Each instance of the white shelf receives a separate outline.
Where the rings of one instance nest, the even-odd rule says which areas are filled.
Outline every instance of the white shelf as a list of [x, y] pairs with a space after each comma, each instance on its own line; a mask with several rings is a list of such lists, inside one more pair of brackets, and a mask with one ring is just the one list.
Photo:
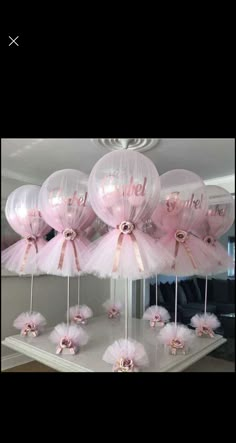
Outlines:
[[[111, 372], [112, 368], [111, 365], [106, 364], [102, 359], [105, 349], [117, 339], [124, 337], [124, 319], [116, 320], [110, 320], [106, 316], [96, 317], [91, 319], [89, 324], [85, 327], [90, 337], [88, 344], [80, 350], [80, 353], [74, 355], [55, 355], [55, 346], [48, 339], [51, 330], [46, 331], [44, 334], [36, 338], [24, 337], [17, 335], [8, 337], [3, 340], [2, 344], [29, 357], [61, 372]], [[134, 319], [129, 319], [129, 335], [134, 339], [142, 343], [144, 346], [148, 355], [150, 363], [145, 372], [180, 372], [193, 364], [227, 341], [219, 334], [213, 338], [197, 338], [195, 342], [194, 346], [189, 354], [173, 356], [166, 353], [161, 346], [157, 344], [158, 329], [152, 330], [144, 320]]]

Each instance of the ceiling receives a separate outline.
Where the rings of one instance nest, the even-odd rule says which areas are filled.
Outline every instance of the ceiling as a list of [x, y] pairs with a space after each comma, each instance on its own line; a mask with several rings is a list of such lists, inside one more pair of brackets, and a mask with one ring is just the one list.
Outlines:
[[[78, 169], [88, 174], [96, 162], [104, 155], [108, 152], [105, 148], [95, 145], [91, 139], [2, 139], [2, 198], [6, 198], [12, 190], [25, 183], [30, 183], [41, 184], [52, 173], [57, 170], [69, 168]], [[209, 179], [234, 174], [234, 163], [235, 143], [234, 139], [178, 139], [173, 138], [171, 139], [161, 139], [155, 148], [143, 153], [154, 162], [160, 175], [169, 170], [174, 169], [188, 169], [198, 174], [204, 179]]]

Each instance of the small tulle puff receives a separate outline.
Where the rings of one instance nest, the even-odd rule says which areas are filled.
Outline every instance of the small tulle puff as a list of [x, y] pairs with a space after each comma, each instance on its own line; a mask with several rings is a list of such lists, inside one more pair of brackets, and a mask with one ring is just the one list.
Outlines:
[[93, 312], [91, 308], [90, 308], [86, 305], [78, 305], [71, 307], [69, 311], [69, 315], [71, 322], [75, 323], [76, 324], [83, 324], [83, 325], [87, 324], [87, 320], [93, 316]]
[[[28, 244], [25, 239], [21, 239], [6, 249], [1, 253], [1, 263], [3, 267], [9, 271], [17, 273], [19, 275], [26, 275], [31, 274], [38, 275], [42, 273], [38, 269], [36, 261], [36, 257], [40, 252], [36, 253], [36, 249], [33, 243], [27, 253], [27, 248]], [[37, 238], [37, 247], [38, 251], [43, 249], [47, 243], [43, 238]]]
[[165, 347], [165, 348], [169, 350], [170, 354], [175, 355], [178, 353], [186, 354], [188, 351], [194, 339], [194, 333], [184, 325], [175, 325], [174, 323], [170, 323], [166, 325], [160, 332], [158, 339]]
[[122, 304], [119, 302], [112, 302], [109, 298], [104, 304], [103, 302], [103, 306], [107, 313], [108, 317], [109, 318], [111, 319], [120, 317], [122, 308]]
[[113, 365], [113, 372], [137, 372], [144, 367], [148, 365], [148, 358], [145, 350], [142, 344], [135, 341], [135, 340], [128, 338], [130, 339], [121, 339], [116, 341], [111, 345], [107, 348], [103, 356], [103, 360], [107, 363]]
[[144, 313], [143, 318], [145, 320], [149, 320], [150, 324], [150, 327], [154, 328], [154, 327], [158, 326], [162, 327], [163, 326], [170, 320], [170, 316], [167, 310], [163, 307], [156, 305], [155, 305], [148, 308], [147, 309]]
[[68, 325], [64, 323], [60, 323], [62, 324], [57, 325], [54, 329], [50, 335], [50, 339], [53, 343], [57, 345], [56, 354], [67, 353], [74, 355], [78, 352], [80, 347], [86, 345], [88, 341], [88, 336], [86, 332], [82, 328], [75, 325], [71, 325], [67, 326]]
[[46, 320], [40, 313], [36, 312], [24, 312], [19, 315], [14, 321], [13, 326], [17, 329], [21, 330], [21, 335], [24, 336], [30, 336], [35, 337], [39, 335], [43, 330], [46, 324]]
[[200, 337], [203, 336], [207, 336], [213, 338], [214, 336], [214, 330], [220, 327], [220, 323], [218, 319], [214, 314], [210, 314], [206, 313], [207, 314], [196, 314], [191, 320], [191, 326], [193, 326], [196, 330], [196, 335]]

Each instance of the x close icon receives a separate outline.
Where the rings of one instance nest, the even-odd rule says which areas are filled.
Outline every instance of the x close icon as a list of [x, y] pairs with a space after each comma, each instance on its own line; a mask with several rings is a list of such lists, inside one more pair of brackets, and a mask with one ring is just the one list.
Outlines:
[[11, 41], [9, 44], [10, 47], [13, 43], [14, 44], [17, 46], [19, 46], [19, 44], [15, 41], [20, 37], [18, 36], [14, 38], [13, 39], [10, 35], [9, 38]]

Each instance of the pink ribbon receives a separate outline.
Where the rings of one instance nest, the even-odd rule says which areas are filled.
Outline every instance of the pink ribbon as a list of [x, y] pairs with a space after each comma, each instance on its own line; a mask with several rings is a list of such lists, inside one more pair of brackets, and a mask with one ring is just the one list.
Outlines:
[[56, 354], [58, 354], [62, 353], [63, 349], [67, 348], [68, 349], [70, 350], [70, 353], [74, 355], [76, 352], [76, 348], [73, 343], [71, 339], [65, 336], [63, 337], [62, 337], [58, 346], [56, 350]]
[[73, 321], [78, 324], [86, 324], [86, 319], [80, 314], [78, 314], [73, 317]]
[[111, 320], [111, 318], [115, 318], [119, 316], [120, 314], [119, 310], [115, 308], [111, 308], [108, 312], [108, 316]]
[[197, 266], [195, 262], [193, 257], [192, 252], [187, 243], [188, 237], [190, 233], [187, 232], [182, 230], [177, 230], [175, 233], [175, 241], [176, 239], [175, 248], [175, 256], [174, 254], [175, 259], [173, 265], [172, 264], [172, 269], [175, 269], [175, 263], [178, 253], [180, 245], [181, 244], [182, 244], [192, 264], [194, 269], [197, 269]]
[[154, 316], [150, 321], [150, 327], [154, 328], [157, 324], [160, 326], [164, 326], [164, 322], [161, 321], [161, 316], [158, 314]]
[[22, 264], [20, 269], [20, 273], [23, 272], [24, 272], [24, 267], [25, 269], [26, 262], [28, 258], [29, 252], [33, 244], [35, 246], [36, 252], [38, 254], [37, 237], [30, 235], [31, 236], [27, 236], [25, 239], [27, 243], [27, 245], [23, 259]]
[[67, 243], [67, 241], [71, 241], [73, 248], [75, 260], [76, 267], [79, 272], [80, 270], [80, 268], [78, 256], [75, 244], [74, 245], [74, 241], [78, 233], [73, 230], [74, 229], [68, 228], [63, 231], [63, 235], [65, 239], [62, 245], [62, 247], [58, 265], [58, 269], [62, 269], [65, 255], [65, 251]]
[[134, 252], [135, 256], [138, 266], [138, 268], [140, 272], [144, 271], [144, 268], [139, 247], [135, 236], [133, 233], [134, 228], [135, 230], [135, 225], [131, 222], [127, 221], [123, 221], [118, 227], [116, 228], [120, 230], [120, 233], [117, 242], [116, 250], [115, 255], [112, 272], [117, 272], [118, 270], [120, 259], [121, 249], [125, 234], [126, 235], [130, 235], [130, 237], [133, 243]]
[[214, 333], [212, 329], [210, 327], [206, 326], [202, 326], [196, 329], [197, 336], [202, 337], [200, 336], [207, 335], [212, 338], [214, 338]]
[[34, 323], [30, 322], [28, 324], [27, 322], [21, 332], [21, 335], [26, 336], [30, 333], [35, 337], [38, 336], [39, 332], [36, 325]]
[[170, 347], [170, 351], [172, 355], [176, 355], [178, 350], [180, 350], [181, 349], [183, 354], [185, 354], [184, 344], [181, 340], [177, 339], [172, 339], [168, 346]]

